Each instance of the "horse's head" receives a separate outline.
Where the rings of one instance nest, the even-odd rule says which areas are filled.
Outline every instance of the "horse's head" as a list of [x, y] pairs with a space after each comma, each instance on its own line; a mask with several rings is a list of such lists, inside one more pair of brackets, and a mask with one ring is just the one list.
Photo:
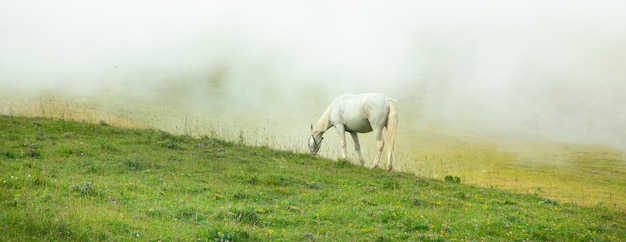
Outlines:
[[319, 150], [320, 149], [323, 138], [324, 137], [320, 136], [316, 137], [315, 135], [311, 135], [308, 140], [308, 145], [310, 150], [310, 154], [312, 155], [316, 155]]

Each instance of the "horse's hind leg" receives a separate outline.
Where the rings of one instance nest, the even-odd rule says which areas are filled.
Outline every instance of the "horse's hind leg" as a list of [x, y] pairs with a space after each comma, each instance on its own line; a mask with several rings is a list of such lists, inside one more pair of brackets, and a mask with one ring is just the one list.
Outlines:
[[357, 152], [359, 156], [361, 165], [364, 165], [365, 161], [361, 152], [360, 147], [360, 143], [358, 138], [358, 134], [355, 132], [350, 132], [351, 135], [354, 142], [355, 149]]
[[393, 168], [393, 164], [394, 155], [393, 157], [394, 149], [394, 142], [388, 140], [389, 144], [390, 143], [387, 148], [388, 150], [388, 166], [387, 168], [390, 172]]
[[393, 160], [393, 147], [388, 147], [389, 151], [388, 152], [388, 165], [387, 169], [390, 171], [393, 170], [393, 164], [392, 166]]
[[377, 153], [376, 157], [374, 161], [374, 164], [372, 168], [377, 168], [381, 157], [384, 146], [384, 140], [382, 134], [382, 129], [375, 129], [374, 132], [375, 132], [375, 136], [377, 143]]

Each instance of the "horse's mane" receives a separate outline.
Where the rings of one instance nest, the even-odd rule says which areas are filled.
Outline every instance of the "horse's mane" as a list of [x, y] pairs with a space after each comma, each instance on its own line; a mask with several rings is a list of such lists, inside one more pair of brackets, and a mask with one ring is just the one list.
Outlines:
[[320, 117], [316, 125], [314, 126], [312, 130], [312, 134], [317, 134], [321, 133], [322, 134], [326, 131], [331, 127], [330, 120], [330, 116], [331, 110], [333, 105], [331, 104]]
[[336, 104], [338, 100], [343, 99], [347, 97], [354, 96], [354, 94], [350, 93], [345, 93], [333, 101], [321, 116], [318, 121], [316, 125], [314, 126], [312, 130], [312, 134], [321, 134], [325, 133], [328, 129], [332, 127], [332, 125], [330, 122], [330, 114], [332, 109]]

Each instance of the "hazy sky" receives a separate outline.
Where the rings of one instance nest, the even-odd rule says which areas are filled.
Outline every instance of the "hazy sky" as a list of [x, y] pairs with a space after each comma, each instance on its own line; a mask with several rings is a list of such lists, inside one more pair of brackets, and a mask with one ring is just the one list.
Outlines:
[[517, 126], [526, 126], [568, 140], [598, 142], [607, 144], [624, 142], [626, 77], [626, 4], [621, 1], [289, 1], [16, 1], [0, 0], [0, 85], [6, 89], [34, 92], [52, 90], [70, 94], [95, 95], [100, 92], [125, 94], [151, 91], [180, 83], [192, 85], [188, 90], [197, 97], [204, 92], [193, 86], [208, 80], [216, 83], [200, 86], [205, 89], [218, 88], [228, 99], [261, 98], [270, 95], [279, 103], [309, 93], [324, 93], [323, 100], [344, 92], [381, 91], [408, 101], [415, 97], [435, 97], [421, 102], [422, 116], [435, 116], [448, 120], [462, 120], [469, 117], [489, 115]]

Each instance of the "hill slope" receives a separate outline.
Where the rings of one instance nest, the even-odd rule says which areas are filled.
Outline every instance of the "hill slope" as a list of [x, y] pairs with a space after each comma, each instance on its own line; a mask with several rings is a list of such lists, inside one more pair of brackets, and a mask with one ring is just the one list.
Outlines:
[[199, 138], [172, 135], [158, 130], [120, 129], [102, 123], [98, 125], [49, 119], [0, 116], [0, 240], [9, 241], [30, 238], [37, 240], [126, 240], [137, 238], [144, 240], [185, 240], [219, 241], [264, 240], [480, 240], [626, 240], [626, 213], [599, 207], [581, 207], [543, 198], [538, 195], [523, 195], [459, 184], [451, 177], [445, 181], [419, 178], [411, 174], [372, 170], [341, 161], [336, 162], [288, 152], [248, 147], [207, 137]]

